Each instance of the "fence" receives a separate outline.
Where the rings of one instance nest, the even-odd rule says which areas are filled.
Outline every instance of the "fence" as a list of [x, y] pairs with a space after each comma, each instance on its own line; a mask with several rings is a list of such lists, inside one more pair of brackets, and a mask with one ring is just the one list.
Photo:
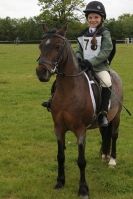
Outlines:
[[[18, 40], [19, 39], [12, 41], [0, 41], [0, 44], [38, 44], [42, 41], [40, 40], [28, 40], [30, 41]], [[126, 38], [122, 40], [116, 40], [117, 45], [118, 44], [123, 44], [121, 43], [126, 44], [133, 44], [133, 38]], [[77, 43], [77, 40], [68, 40], [72, 43]]]

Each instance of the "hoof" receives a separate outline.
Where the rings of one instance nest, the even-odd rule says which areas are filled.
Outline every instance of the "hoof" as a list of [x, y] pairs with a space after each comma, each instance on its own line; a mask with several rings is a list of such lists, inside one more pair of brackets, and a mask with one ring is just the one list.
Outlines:
[[104, 154], [103, 153], [101, 157], [103, 162], [107, 161], [106, 160], [106, 155]]
[[109, 163], [108, 164], [110, 168], [115, 168], [116, 166], [116, 159], [115, 159], [111, 157]]
[[79, 187], [79, 190], [78, 194], [81, 198], [86, 199], [90, 198], [89, 197], [89, 190], [87, 185], [82, 185]]
[[55, 186], [54, 189], [60, 189], [64, 187], [64, 184], [62, 182], [58, 182]]
[[102, 161], [105, 162], [109, 162], [110, 158], [110, 155], [101, 154], [103, 155], [100, 157], [102, 157]]
[[81, 199], [89, 199], [89, 196], [87, 195], [85, 196], [80, 196]]

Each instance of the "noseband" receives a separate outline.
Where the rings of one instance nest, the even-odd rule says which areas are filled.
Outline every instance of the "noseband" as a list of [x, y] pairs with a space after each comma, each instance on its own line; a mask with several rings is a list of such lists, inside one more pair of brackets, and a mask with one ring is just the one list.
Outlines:
[[[46, 69], [52, 74], [56, 73], [58, 67], [60, 62], [61, 62], [62, 58], [62, 55], [64, 51], [64, 47], [65, 49], [67, 39], [64, 37], [56, 33], [48, 33], [42, 38], [44, 39], [48, 37], [49, 37], [49, 35], [53, 34], [53, 37], [57, 37], [62, 39], [64, 42], [60, 49], [59, 48], [59, 52], [57, 56], [58, 57], [56, 57], [54, 62], [48, 60], [44, 57], [39, 56], [39, 58], [37, 60], [41, 66], [42, 66]], [[52, 66], [50, 68], [46, 65]]]

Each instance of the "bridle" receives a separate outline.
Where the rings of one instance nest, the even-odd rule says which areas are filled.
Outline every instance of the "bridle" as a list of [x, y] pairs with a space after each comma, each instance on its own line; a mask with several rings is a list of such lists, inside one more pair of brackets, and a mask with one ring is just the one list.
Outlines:
[[[64, 37], [56, 33], [48, 33], [42, 38], [44, 39], [48, 37], [49, 39], [49, 34], [53, 34], [52, 37], [57, 37], [62, 39], [63, 41], [63, 45], [60, 47], [57, 57], [56, 57], [54, 62], [48, 60], [44, 57], [38, 56], [40, 57], [36, 60], [38, 61], [40, 65], [44, 67], [44, 69], [46, 69], [52, 74], [57, 73], [58, 68], [60, 63], [62, 60], [62, 56], [64, 52], [64, 49], [66, 45], [67, 39]], [[51, 66], [49, 69], [48, 65]]]
[[[42, 67], [50, 72], [50, 74], [56, 74], [63, 77], [76, 77], [82, 75], [87, 69], [82, 70], [79, 72], [75, 74], [65, 74], [64, 72], [60, 72], [59, 69], [59, 64], [60, 64], [62, 60], [62, 56], [64, 52], [65, 47], [67, 43], [67, 39], [66, 38], [62, 36], [57, 33], [48, 33], [42, 38], [44, 39], [48, 37], [49, 39], [49, 34], [52, 34], [53, 37], [57, 37], [62, 39], [63, 40], [63, 44], [59, 50], [59, 52], [54, 62], [48, 60], [44, 57], [39, 56], [39, 58], [37, 60]], [[68, 58], [67, 56], [66, 60]], [[48, 67], [49, 66], [51, 67]]]

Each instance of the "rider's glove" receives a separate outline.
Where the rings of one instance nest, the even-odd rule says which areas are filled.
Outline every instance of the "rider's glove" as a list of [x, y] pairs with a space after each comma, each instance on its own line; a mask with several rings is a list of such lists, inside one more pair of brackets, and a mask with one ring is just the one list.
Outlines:
[[93, 66], [92, 65], [89, 61], [85, 59], [86, 60], [82, 60], [82, 63], [81, 61], [80, 65], [82, 69], [92, 70]]

